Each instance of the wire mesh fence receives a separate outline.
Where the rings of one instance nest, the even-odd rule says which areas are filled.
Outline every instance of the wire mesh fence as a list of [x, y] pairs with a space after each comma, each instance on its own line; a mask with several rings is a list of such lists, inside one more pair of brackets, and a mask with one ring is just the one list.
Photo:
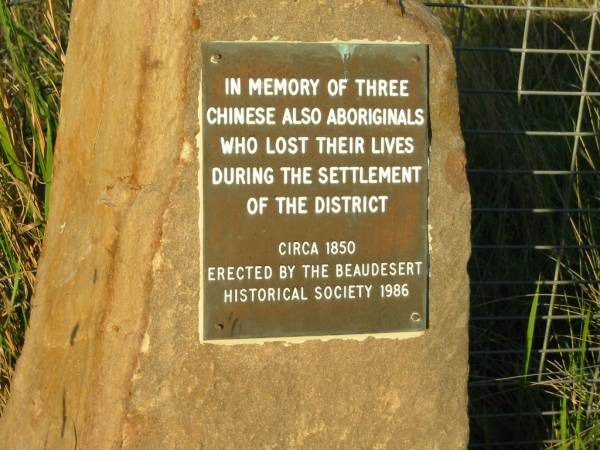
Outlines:
[[470, 385], [471, 448], [600, 448], [600, 401], [598, 392], [600, 348], [600, 242], [596, 238], [600, 223], [600, 156], [599, 1], [525, 1], [425, 2], [442, 20], [455, 45], [462, 122], [468, 157], [468, 173], [473, 203], [471, 276]]

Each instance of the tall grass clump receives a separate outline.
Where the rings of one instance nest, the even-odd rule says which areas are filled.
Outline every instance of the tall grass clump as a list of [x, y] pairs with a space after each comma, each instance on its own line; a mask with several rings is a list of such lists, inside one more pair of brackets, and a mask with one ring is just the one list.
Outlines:
[[58, 121], [61, 82], [66, 50], [70, 0], [20, 1], [0, 0], [0, 414], [8, 399], [11, 375], [23, 344], [24, 333], [28, 323], [31, 295], [34, 287], [36, 270], [46, 220], [50, 206], [49, 195], [51, 189], [53, 154]]

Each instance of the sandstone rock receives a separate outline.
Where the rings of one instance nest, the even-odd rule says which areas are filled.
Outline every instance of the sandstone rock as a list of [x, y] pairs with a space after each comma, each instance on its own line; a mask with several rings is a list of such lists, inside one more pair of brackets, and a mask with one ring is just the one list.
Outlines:
[[[455, 449], [467, 447], [468, 302], [469, 286], [466, 268], [470, 245], [470, 201], [465, 173], [452, 48], [438, 21], [416, 1], [404, 0], [404, 15], [395, 2], [380, 0], [217, 0], [154, 2], [140, 1], [78, 1], [74, 3], [51, 210], [25, 347], [12, 386], [12, 397], [0, 424], [0, 440], [6, 448], [327, 448]], [[422, 337], [407, 340], [377, 339], [233, 346], [200, 345], [198, 334], [198, 311], [200, 256], [197, 135], [200, 58], [200, 41], [248, 39], [297, 41], [370, 40], [423, 42], [430, 44], [430, 108], [432, 136], [429, 191], [430, 259], [429, 328]]]

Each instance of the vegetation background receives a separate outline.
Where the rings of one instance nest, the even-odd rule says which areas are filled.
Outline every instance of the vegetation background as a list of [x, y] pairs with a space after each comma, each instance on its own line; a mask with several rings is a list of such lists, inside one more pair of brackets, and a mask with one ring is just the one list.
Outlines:
[[[599, 207], [600, 119], [599, 36], [591, 24], [598, 21], [597, 0], [526, 0], [502, 1], [480, 0], [473, 4], [589, 8], [589, 12], [537, 11], [528, 18], [524, 11], [449, 7], [435, 8], [452, 39], [464, 50], [457, 53], [462, 121], [467, 147], [469, 176], [473, 201], [473, 253], [469, 270], [472, 281], [471, 308], [470, 390], [471, 448], [549, 448], [600, 449], [600, 296]], [[9, 397], [11, 376], [22, 346], [30, 312], [30, 303], [49, 205], [55, 137], [59, 118], [61, 79], [65, 60], [71, 0], [0, 0], [0, 414]], [[559, 92], [581, 90], [583, 85], [590, 96], [522, 94], [526, 91]], [[515, 51], [523, 47], [568, 50], [576, 52], [526, 53]]]
[[46, 219], [50, 206], [48, 200], [51, 187], [53, 154], [59, 115], [61, 83], [65, 58], [71, 2], [63, 0], [31, 1], [16, 0], [12, 1], [0, 0], [0, 412], [5, 405], [9, 395], [10, 380], [22, 346], [30, 312], [30, 300], [34, 288], [37, 263], [40, 253]]

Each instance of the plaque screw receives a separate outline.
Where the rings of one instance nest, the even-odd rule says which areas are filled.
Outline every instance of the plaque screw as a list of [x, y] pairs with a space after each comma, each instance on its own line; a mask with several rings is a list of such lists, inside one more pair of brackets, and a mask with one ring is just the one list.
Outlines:
[[420, 62], [420, 57], [418, 56], [414, 56], [411, 58], [411, 62], [413, 63], [417, 63]]
[[421, 315], [417, 312], [413, 312], [410, 316], [410, 320], [413, 322], [418, 323], [421, 321]]
[[215, 328], [220, 331], [222, 331], [224, 329], [224, 325], [220, 323], [216, 324], [215, 323]]
[[222, 59], [222, 55], [218, 53], [214, 53], [210, 58], [211, 63], [216, 64]]

